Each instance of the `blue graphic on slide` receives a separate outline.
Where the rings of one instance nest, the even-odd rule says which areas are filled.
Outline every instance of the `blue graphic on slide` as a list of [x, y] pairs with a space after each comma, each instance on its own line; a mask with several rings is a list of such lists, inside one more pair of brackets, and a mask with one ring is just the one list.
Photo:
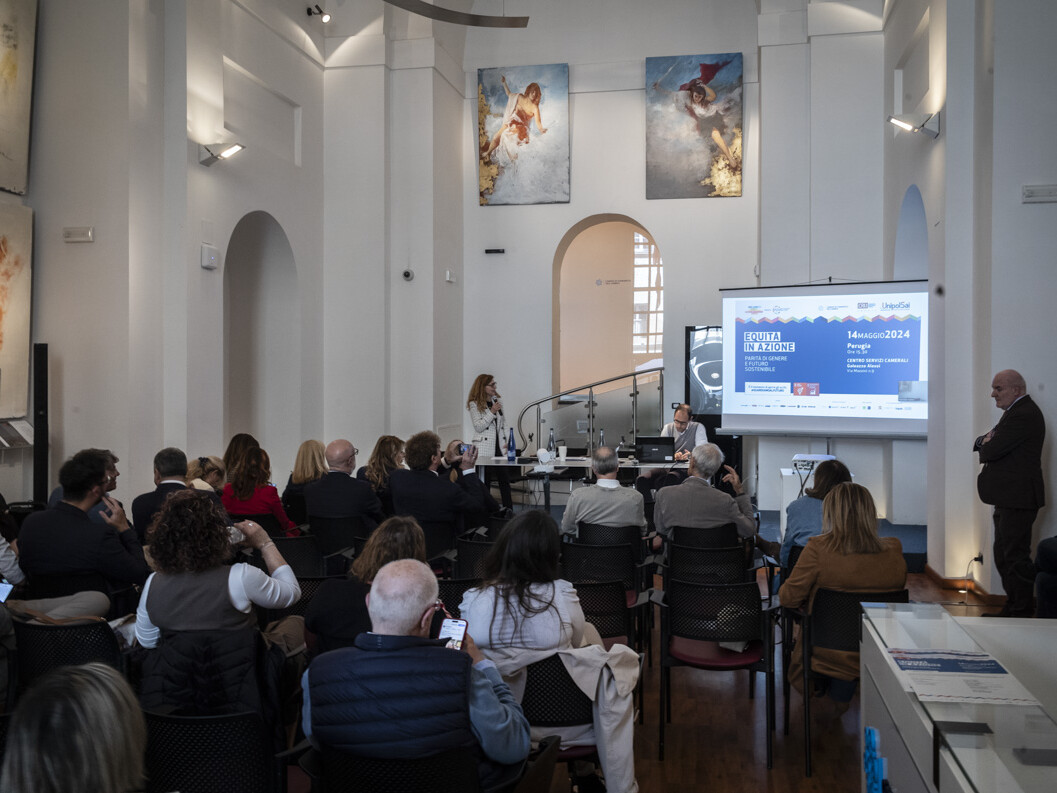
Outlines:
[[781, 392], [802, 394], [897, 395], [900, 381], [920, 380], [921, 318], [908, 316], [837, 320], [820, 318], [787, 322], [737, 322], [734, 344], [737, 392], [746, 392], [746, 384], [769, 383], [787, 385]]

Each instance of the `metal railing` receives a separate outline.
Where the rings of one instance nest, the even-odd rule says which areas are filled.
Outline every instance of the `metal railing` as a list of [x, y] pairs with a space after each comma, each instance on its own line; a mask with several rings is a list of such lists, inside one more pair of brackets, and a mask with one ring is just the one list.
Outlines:
[[[537, 448], [545, 447], [547, 443], [543, 436], [545, 424], [550, 424], [549, 430], [553, 428], [554, 420], [548, 421], [544, 416], [543, 406], [586, 392], [586, 398], [568, 400], [566, 406], [581, 405], [586, 411], [586, 452], [589, 456], [595, 450], [596, 428], [599, 404], [596, 398], [595, 388], [625, 380], [630, 380], [631, 389], [628, 395], [631, 401], [630, 431], [633, 438], [638, 436], [641, 411], [639, 410], [640, 382], [649, 376], [656, 375], [657, 391], [657, 427], [647, 427], [647, 434], [654, 434], [659, 431], [664, 402], [663, 375], [664, 367], [655, 367], [631, 372], [562, 391], [534, 401], [525, 406], [518, 416], [517, 429], [523, 447], [527, 451], [534, 438]], [[534, 431], [526, 434], [523, 425], [526, 414], [535, 410]], [[549, 416], [553, 416], [559, 409], [548, 409]], [[578, 447], [582, 444], [566, 443], [564, 445]], [[602, 394], [614, 393], [615, 388]], [[578, 429], [583, 420], [577, 419]], [[604, 431], [606, 426], [599, 426], [599, 430]], [[618, 445], [611, 442], [609, 446]], [[582, 433], [577, 429], [577, 435]]]

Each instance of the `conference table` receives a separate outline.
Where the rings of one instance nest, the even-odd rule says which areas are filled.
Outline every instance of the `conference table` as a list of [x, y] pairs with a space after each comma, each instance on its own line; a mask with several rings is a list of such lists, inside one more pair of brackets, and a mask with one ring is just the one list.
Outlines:
[[[546, 464], [541, 464], [536, 456], [519, 456], [513, 462], [504, 457], [478, 458], [477, 469], [492, 468], [532, 468], [531, 473], [539, 474], [543, 485], [545, 509], [549, 512], [551, 505], [551, 495], [550, 486], [552, 474], [572, 469], [580, 469], [591, 470], [591, 456], [568, 456], [563, 459], [556, 456]], [[660, 462], [654, 463], [640, 462], [632, 457], [622, 458], [620, 460], [620, 469], [634, 469], [638, 471], [653, 469], [687, 470], [688, 462]]]

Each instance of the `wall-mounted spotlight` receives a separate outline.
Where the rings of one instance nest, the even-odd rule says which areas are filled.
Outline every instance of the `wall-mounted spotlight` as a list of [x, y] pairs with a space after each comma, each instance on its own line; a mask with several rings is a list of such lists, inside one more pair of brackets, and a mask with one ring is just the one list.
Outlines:
[[208, 167], [219, 161], [228, 159], [246, 148], [242, 143], [218, 143], [218, 144], [199, 145], [199, 163]]
[[322, 24], [328, 24], [331, 20], [331, 14], [323, 10], [317, 3], [316, 5], [307, 8], [307, 15], [310, 17], [314, 15], [320, 15]]
[[931, 114], [911, 114], [889, 115], [886, 121], [906, 131], [922, 133], [934, 139], [938, 137], [940, 130], [940, 113]]

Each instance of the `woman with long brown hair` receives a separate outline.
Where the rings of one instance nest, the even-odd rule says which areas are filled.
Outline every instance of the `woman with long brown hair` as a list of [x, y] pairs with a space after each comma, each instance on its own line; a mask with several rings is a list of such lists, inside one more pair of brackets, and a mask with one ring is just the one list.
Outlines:
[[[821, 534], [810, 538], [789, 578], [779, 589], [780, 604], [790, 608], [811, 607], [816, 593], [820, 588], [849, 592], [869, 592], [899, 590], [905, 587], [907, 570], [900, 541], [893, 537], [879, 538], [877, 530], [878, 519], [874, 502], [866, 487], [845, 481], [833, 487], [823, 501], [823, 526]], [[859, 673], [859, 653], [818, 648], [812, 657], [812, 670], [829, 678], [826, 689], [833, 700], [843, 703], [849, 701], [854, 694]], [[802, 685], [802, 666], [799, 639], [793, 651], [789, 674], [790, 683], [799, 689]]]
[[279, 497], [277, 489], [270, 481], [271, 476], [270, 459], [264, 450], [258, 447], [248, 449], [231, 476], [231, 482], [225, 485], [221, 495], [223, 505], [230, 515], [235, 516], [273, 514], [281, 528], [289, 536], [298, 536], [296, 525], [286, 514]]
[[315, 654], [343, 647], [351, 647], [359, 634], [371, 630], [371, 623], [365, 600], [375, 576], [380, 568], [392, 561], [408, 558], [426, 562], [425, 536], [417, 521], [409, 516], [389, 517], [372, 532], [363, 549], [356, 558], [346, 579], [332, 579], [323, 583], [310, 604], [305, 617], [306, 630], [315, 637]]
[[392, 495], [389, 486], [389, 479], [392, 471], [404, 468], [404, 442], [398, 437], [391, 435], [384, 435], [379, 437], [366, 465], [359, 468], [356, 474], [357, 479], [368, 482], [382, 504], [382, 510], [388, 517], [394, 514]]
[[[488, 458], [505, 456], [507, 443], [505, 419], [502, 400], [497, 391], [497, 384], [494, 375], [483, 373], [478, 375], [470, 389], [466, 405], [474, 432], [471, 443], [477, 447], [479, 455], [487, 462]], [[490, 468], [485, 466], [484, 482], [487, 489], [494, 473], [500, 492], [502, 506], [507, 509], [512, 509], [512, 498], [508, 470], [504, 468]]]

